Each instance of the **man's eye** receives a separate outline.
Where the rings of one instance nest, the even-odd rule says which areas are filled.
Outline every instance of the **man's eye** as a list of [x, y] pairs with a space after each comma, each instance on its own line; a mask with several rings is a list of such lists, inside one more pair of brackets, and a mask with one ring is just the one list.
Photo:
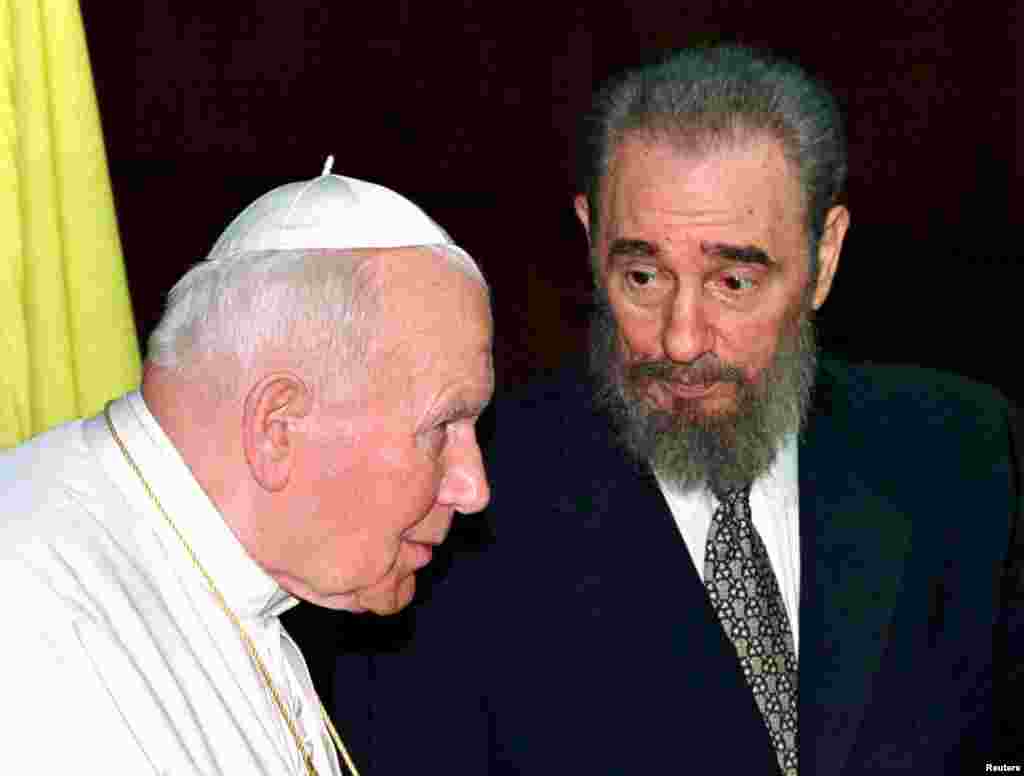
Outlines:
[[657, 273], [650, 270], [634, 269], [626, 272], [626, 281], [629, 286], [636, 289], [649, 289], [655, 285], [657, 278]]
[[445, 443], [451, 425], [451, 421], [439, 421], [430, 426], [426, 431], [424, 435], [429, 440], [432, 445], [439, 446]]
[[752, 289], [756, 286], [756, 281], [750, 278], [737, 275], [726, 275], [723, 280], [724, 285], [729, 291], [736, 292], [748, 291]]

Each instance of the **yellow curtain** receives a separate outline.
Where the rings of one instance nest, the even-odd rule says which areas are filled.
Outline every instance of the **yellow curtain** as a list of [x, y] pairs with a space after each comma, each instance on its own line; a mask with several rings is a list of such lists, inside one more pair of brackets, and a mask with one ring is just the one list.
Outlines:
[[138, 385], [140, 358], [126, 282], [100, 123], [78, 0], [0, 0], [0, 448], [9, 447], [60, 422], [98, 412], [106, 400]]

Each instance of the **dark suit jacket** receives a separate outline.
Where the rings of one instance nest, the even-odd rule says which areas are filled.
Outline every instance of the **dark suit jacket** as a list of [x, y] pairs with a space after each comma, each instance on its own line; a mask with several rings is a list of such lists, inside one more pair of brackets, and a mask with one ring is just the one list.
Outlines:
[[[461, 775], [506, 774], [774, 773], [777, 766], [762, 720], [654, 478], [628, 461], [612, 442], [607, 421], [590, 404], [590, 388], [578, 373], [569, 373], [497, 408], [495, 444], [489, 462], [495, 542], [478, 553], [455, 553], [449, 572], [409, 614], [413, 638], [388, 654], [342, 655], [337, 662], [334, 710], [370, 776], [423, 772]], [[898, 769], [924, 774], [983, 773], [985, 763], [1021, 762], [1024, 579], [1020, 509], [1007, 404], [987, 388], [939, 373], [899, 368], [856, 368], [825, 360], [820, 370], [813, 413], [799, 450], [801, 554], [799, 732], [801, 773], [846, 776]]]

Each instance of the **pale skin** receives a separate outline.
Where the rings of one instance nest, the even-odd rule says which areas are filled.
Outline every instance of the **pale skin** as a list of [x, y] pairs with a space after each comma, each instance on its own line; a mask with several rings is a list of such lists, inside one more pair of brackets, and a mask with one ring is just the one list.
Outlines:
[[[625, 359], [632, 361], [667, 359], [682, 365], [711, 357], [739, 367], [751, 382], [769, 365], [784, 334], [792, 330], [805, 307], [810, 276], [804, 209], [797, 177], [776, 139], [760, 135], [702, 156], [687, 156], [666, 142], [635, 135], [624, 138], [614, 154], [601, 191], [603, 221], [594, 248], [600, 264], [598, 270], [620, 328]], [[705, 385], [651, 384], [649, 400], [662, 409], [671, 409], [676, 401], [696, 402], [704, 414], [730, 413], [735, 407], [737, 384], [726, 381]], [[818, 251], [819, 273], [809, 298], [812, 309], [819, 309], [829, 294], [849, 220], [847, 208], [837, 205], [829, 211]], [[585, 196], [575, 198], [576, 211], [590, 238], [590, 214]]]
[[237, 395], [213, 405], [196, 382], [149, 364], [144, 374], [143, 394], [151, 410], [250, 556], [291, 594], [327, 608], [391, 613], [409, 604], [415, 590], [415, 572], [429, 562], [432, 548], [445, 540], [455, 512], [472, 514], [487, 506], [489, 491], [474, 426], [493, 394], [492, 327], [488, 294], [482, 285], [427, 248], [376, 250], [367, 266], [382, 281], [381, 312], [370, 349], [370, 384], [357, 386], [341, 397], [318, 395], [314, 381], [285, 354], [264, 354]]

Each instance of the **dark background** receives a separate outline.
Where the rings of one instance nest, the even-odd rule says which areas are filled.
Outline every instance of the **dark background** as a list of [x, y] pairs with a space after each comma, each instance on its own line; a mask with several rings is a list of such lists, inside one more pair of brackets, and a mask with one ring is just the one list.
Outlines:
[[479, 260], [495, 289], [499, 383], [513, 385], [582, 346], [590, 287], [584, 238], [571, 209], [574, 126], [594, 84], [624, 65], [648, 60], [656, 51], [707, 40], [738, 40], [792, 56], [833, 85], [848, 117], [851, 170], [848, 195], [853, 221], [834, 291], [820, 319], [824, 344], [852, 358], [917, 363], [956, 371], [995, 384], [1017, 401], [1024, 397], [1024, 382], [1016, 367], [1022, 280], [1017, 182], [1021, 180], [1018, 30], [1021, 25], [1012, 0], [815, 3], [689, 0], [684, 3], [615, 1], [585, 4], [423, 0], [240, 2], [233, 0], [154, 0], [129, 4], [82, 0], [136, 316], [144, 337], [159, 316], [165, 292], [186, 267], [203, 257], [222, 228], [248, 201], [282, 182], [316, 176], [329, 152], [336, 156], [335, 172], [378, 181], [415, 199]]

